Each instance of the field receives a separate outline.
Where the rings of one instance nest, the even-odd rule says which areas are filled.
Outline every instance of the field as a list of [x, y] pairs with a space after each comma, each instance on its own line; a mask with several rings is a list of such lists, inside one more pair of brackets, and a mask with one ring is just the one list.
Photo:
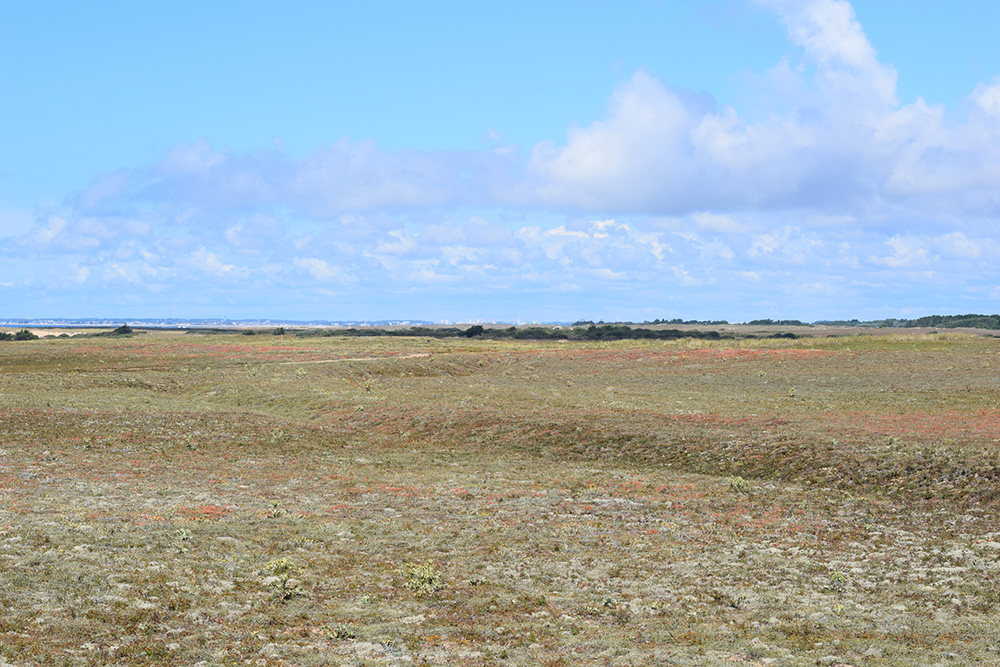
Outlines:
[[789, 340], [584, 343], [206, 335], [155, 332], [128, 338], [60, 338], [0, 343], [0, 665], [856, 665], [1000, 665], [1000, 339], [962, 334], [862, 336]]

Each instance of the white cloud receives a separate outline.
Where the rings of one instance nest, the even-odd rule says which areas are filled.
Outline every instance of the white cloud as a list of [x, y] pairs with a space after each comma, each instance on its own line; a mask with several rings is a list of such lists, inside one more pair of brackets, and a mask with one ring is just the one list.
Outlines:
[[594, 276], [601, 280], [608, 281], [622, 282], [629, 280], [629, 274], [625, 271], [619, 271], [617, 272], [607, 268], [597, 268], [589, 271], [590, 275]]
[[711, 241], [704, 242], [699, 245], [702, 257], [709, 260], [715, 259], [719, 259], [727, 261], [734, 259], [735, 255], [730, 247], [716, 238]]
[[962, 232], [953, 232], [934, 239], [932, 243], [935, 248], [950, 257], [967, 260], [976, 260], [986, 255], [996, 258], [996, 243], [991, 240], [967, 238]]
[[979, 83], [969, 97], [979, 109], [989, 115], [1000, 120], [1000, 77], [996, 77], [991, 84]]
[[[606, 119], [570, 131], [563, 146], [543, 141], [532, 152], [529, 168], [537, 180], [536, 196], [547, 205], [609, 210], [669, 213], [695, 209], [692, 219], [709, 228], [732, 233], [720, 208], [812, 208], [807, 217], [844, 218], [907, 207], [925, 211], [928, 205], [957, 213], [1000, 209], [994, 193], [1000, 185], [1000, 132], [974, 118], [963, 126], [948, 119], [943, 108], [919, 100], [901, 107], [897, 101], [895, 68], [881, 62], [848, 3], [841, 0], [759, 0], [783, 17], [791, 42], [802, 49], [803, 63], [793, 68], [785, 57], [766, 82], [776, 90], [760, 92], [785, 100], [787, 110], [776, 109], [761, 122], [749, 122], [733, 107], [716, 108], [711, 102], [665, 85], [642, 71], [613, 93]], [[985, 118], [1000, 119], [1000, 82], [979, 85], [970, 98]]]
[[636, 241], [643, 246], [649, 248], [657, 260], [663, 260], [666, 253], [673, 253], [673, 248], [668, 244], [661, 242], [661, 235], [657, 233], [643, 233], [635, 236]]
[[671, 269], [675, 275], [680, 281], [682, 285], [689, 286], [699, 285], [701, 282], [690, 275], [690, 274], [685, 268], [683, 264], [671, 267]]
[[202, 272], [217, 276], [224, 277], [246, 276], [247, 271], [232, 264], [227, 264], [220, 260], [217, 255], [208, 251], [203, 247], [201, 247], [190, 254], [189, 259], [191, 265]]
[[912, 237], [904, 237], [900, 235], [896, 235], [884, 242], [891, 250], [891, 254], [883, 256], [875, 256], [871, 258], [871, 262], [893, 268], [919, 268], [927, 266], [931, 259], [925, 240]]
[[408, 273], [408, 279], [413, 282], [427, 284], [442, 284], [454, 283], [460, 279], [458, 276], [437, 271], [439, 263], [437, 260], [422, 260], [413, 263], [411, 270]]
[[385, 241], [376, 246], [374, 253], [379, 254], [404, 255], [412, 251], [416, 246], [416, 242], [414, 238], [404, 230], [394, 230], [389, 233], [390, 240]]
[[748, 251], [748, 255], [753, 258], [766, 257], [796, 264], [804, 264], [815, 248], [823, 244], [819, 239], [806, 237], [797, 227], [786, 226], [782, 228], [756, 237]]
[[344, 284], [348, 284], [355, 281], [340, 267], [331, 265], [327, 262], [323, 260], [311, 257], [309, 258], [296, 258], [292, 264], [309, 273], [315, 279], [322, 282], [334, 282]]
[[839, 94], [852, 93], [861, 97], [872, 95], [882, 103], [892, 105], [896, 103], [896, 87], [897, 75], [894, 67], [879, 62], [875, 51], [857, 20], [852, 5], [844, 0], [757, 0], [760, 4], [774, 9], [780, 13], [786, 24], [791, 41], [802, 48], [819, 69], [823, 86], [827, 91], [836, 90]]

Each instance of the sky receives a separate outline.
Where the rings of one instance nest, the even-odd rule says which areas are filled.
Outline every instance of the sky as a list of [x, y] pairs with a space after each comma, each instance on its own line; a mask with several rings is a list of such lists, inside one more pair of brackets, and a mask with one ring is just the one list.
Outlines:
[[688, 0], [443, 2], [178, 2], [9, 3], [0, 28], [0, 318], [153, 317], [313, 320], [537, 321], [691, 319], [867, 319], [1000, 311], [1000, 53], [995, 39], [1000, 3], [972, 0], [949, 4], [914, 0]]

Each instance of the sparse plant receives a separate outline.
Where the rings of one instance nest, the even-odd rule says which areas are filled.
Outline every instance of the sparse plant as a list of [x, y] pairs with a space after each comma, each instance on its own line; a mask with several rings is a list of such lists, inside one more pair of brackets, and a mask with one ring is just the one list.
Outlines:
[[297, 596], [306, 595], [301, 586], [301, 582], [294, 576], [302, 570], [295, 562], [285, 556], [268, 562], [265, 567], [265, 571], [269, 572], [270, 576], [265, 577], [264, 583], [275, 591], [277, 597], [282, 601], [288, 601]]
[[272, 501], [270, 504], [270, 508], [267, 510], [266, 515], [271, 518], [278, 518], [287, 515], [287, 511], [282, 508], [280, 501]]
[[749, 596], [742, 592], [735, 593], [726, 591], [716, 590], [711, 593], [713, 601], [718, 604], [730, 607], [737, 610], [742, 608], [748, 604], [750, 600]]
[[752, 484], [744, 478], [740, 476], [732, 476], [728, 478], [728, 486], [731, 491], [738, 494], [749, 494], [752, 490]]
[[341, 623], [327, 629], [327, 634], [330, 638], [340, 640], [348, 640], [357, 638], [357, 632], [349, 625]]
[[175, 531], [175, 536], [177, 540], [176, 548], [178, 553], [185, 553], [189, 550], [185, 543], [191, 540], [192, 536], [192, 532], [186, 528], [180, 528]]
[[406, 578], [405, 587], [419, 595], [431, 595], [444, 589], [441, 573], [431, 560], [423, 564], [408, 563], [403, 567], [401, 572]]

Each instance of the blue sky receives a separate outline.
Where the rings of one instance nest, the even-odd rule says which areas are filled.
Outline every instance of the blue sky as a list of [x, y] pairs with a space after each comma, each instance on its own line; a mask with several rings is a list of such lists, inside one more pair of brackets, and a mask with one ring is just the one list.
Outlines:
[[0, 31], [0, 317], [202, 317], [316, 319], [538, 320], [621, 319], [875, 318], [1000, 310], [1000, 61], [993, 30], [1000, 20], [997, 3], [967, 1], [959, 7], [915, 1], [767, 0], [624, 2], [242, 3], [16, 3], [7, 7]]

